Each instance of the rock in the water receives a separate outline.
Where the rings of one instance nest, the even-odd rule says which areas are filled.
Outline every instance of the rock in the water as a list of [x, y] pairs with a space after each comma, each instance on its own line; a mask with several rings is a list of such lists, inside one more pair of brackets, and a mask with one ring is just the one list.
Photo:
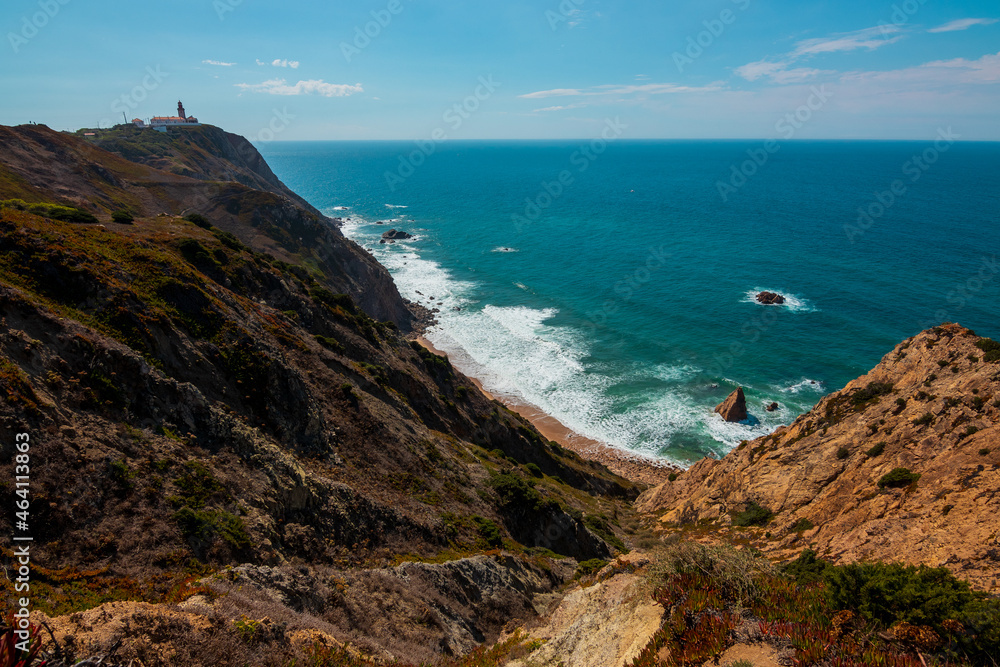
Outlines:
[[721, 403], [715, 408], [715, 412], [719, 413], [727, 422], [739, 422], [747, 419], [748, 415], [746, 408], [746, 402], [743, 390], [740, 387], [729, 395], [726, 400]]
[[409, 239], [413, 236], [401, 230], [392, 229], [382, 234], [382, 238], [388, 240], [400, 240]]
[[757, 294], [756, 297], [757, 302], [767, 305], [779, 305], [784, 303], [785, 299], [782, 295], [772, 292], [764, 291]]
[[777, 410], [778, 410], [779, 406], [777, 402], [772, 402], [765, 408], [769, 412], [773, 412]]

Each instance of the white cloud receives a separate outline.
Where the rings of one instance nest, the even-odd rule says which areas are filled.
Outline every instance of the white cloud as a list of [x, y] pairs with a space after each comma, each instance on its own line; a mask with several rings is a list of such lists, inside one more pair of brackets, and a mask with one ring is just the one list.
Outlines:
[[204, 64], [219, 66], [230, 67], [235, 65], [236, 63], [229, 62], [225, 62], [208, 59], [201, 62]]
[[551, 89], [553, 90], [537, 91], [519, 96], [520, 98], [531, 99], [537, 99], [560, 96], [576, 96], [584, 93], [578, 89]]
[[810, 55], [866, 49], [870, 51], [895, 42], [901, 39], [902, 35], [888, 36], [902, 31], [899, 26], [888, 24], [846, 33], [841, 33], [831, 37], [803, 40], [797, 43], [788, 57], [793, 61], [799, 58]]
[[997, 22], [999, 19], [985, 18], [968, 18], [955, 20], [934, 28], [928, 29], [927, 32], [932, 33], [938, 33], [964, 30], [976, 25], [989, 25]]
[[586, 107], [587, 105], [583, 103], [574, 103], [574, 104], [555, 106], [546, 107], [533, 110], [532, 113], [545, 112], [557, 111], [575, 109]]
[[257, 84], [240, 83], [235, 86], [246, 92], [263, 93], [275, 95], [305, 95], [316, 94], [327, 97], [346, 97], [364, 91], [360, 83], [352, 85], [348, 84], [337, 84], [327, 83], [322, 80], [301, 80], [292, 85], [287, 84], [286, 79], [273, 79]]
[[881, 25], [876, 27], [845, 33], [840, 33], [829, 37], [808, 39], [797, 42], [792, 51], [776, 58], [752, 62], [734, 69], [735, 74], [751, 82], [764, 77], [777, 84], [798, 83], [812, 79], [832, 71], [809, 68], [793, 68], [792, 65], [798, 60], [822, 54], [853, 51], [860, 49], [873, 50], [900, 40], [902, 27], [894, 25]]
[[265, 66], [269, 65], [277, 67], [297, 69], [300, 65], [300, 61], [293, 61], [285, 59], [276, 59], [270, 62], [263, 61], [257, 58], [255, 63], [259, 66]]
[[697, 87], [684, 86], [668, 83], [633, 85], [608, 84], [585, 89], [554, 89], [534, 92], [518, 96], [523, 99], [541, 99], [550, 97], [573, 96], [623, 95], [632, 94], [658, 94], [703, 92], [721, 90], [721, 82], [715, 82], [707, 86]]
[[1000, 51], [996, 54], [987, 54], [975, 60], [960, 58], [943, 61], [932, 61], [915, 67], [886, 71], [852, 72], [844, 75], [841, 80], [852, 82], [874, 83], [884, 86], [902, 87], [911, 86], [921, 89], [931, 88], [936, 85], [950, 87], [956, 84], [991, 84], [1000, 83]]

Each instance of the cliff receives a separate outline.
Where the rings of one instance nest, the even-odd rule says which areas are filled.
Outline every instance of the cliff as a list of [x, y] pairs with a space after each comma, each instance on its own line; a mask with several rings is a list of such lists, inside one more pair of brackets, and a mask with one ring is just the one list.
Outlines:
[[210, 125], [163, 133], [129, 127], [101, 131], [92, 139], [53, 131], [44, 126], [0, 127], [0, 199], [18, 198], [28, 202], [50, 202], [83, 208], [106, 222], [114, 210], [125, 210], [138, 217], [202, 214], [216, 227], [233, 234], [251, 248], [290, 263], [305, 266], [333, 292], [349, 294], [371, 316], [409, 330], [415, 318], [401, 298], [388, 272], [364, 250], [343, 236], [333, 220], [325, 217], [288, 189], [276, 178], [250, 142]]
[[[351, 643], [371, 654], [420, 661], [465, 651], [496, 638], [508, 619], [534, 616], [533, 597], [549, 593], [574, 573], [576, 560], [608, 557], [623, 546], [616, 523], [638, 491], [632, 484], [544, 440], [531, 425], [487, 397], [443, 358], [407, 341], [395, 322], [378, 314], [404, 307], [384, 270], [325, 220], [281, 193], [175, 174], [126, 160], [75, 137], [35, 126], [0, 130], [0, 316], [0, 475], [13, 477], [15, 433], [31, 437], [32, 603], [79, 652], [107, 650], [118, 636], [93, 637], [65, 615], [94, 608], [107, 627], [152, 624], [148, 633], [133, 634], [122, 655], [157, 664], [238, 664], [304, 657], [289, 647], [293, 637]], [[241, 619], [267, 616], [274, 625], [262, 641], [240, 639]], [[195, 626], [175, 603], [197, 597]], [[114, 222], [107, 212], [126, 208], [136, 216], [129, 224]], [[99, 225], [80, 215], [47, 204], [73, 205], [98, 217]], [[333, 249], [322, 262], [309, 246], [315, 238]], [[197, 165], [200, 153], [178, 145], [184, 164]], [[16, 489], [4, 482], [0, 502], [13, 507]], [[214, 650], [187, 659], [203, 639]], [[0, 515], [0, 530], [11, 534], [13, 517]], [[409, 561], [449, 563], [441, 568]]]
[[956, 324], [945, 324], [902, 342], [873, 369], [822, 400], [810, 411], [769, 436], [744, 443], [721, 460], [703, 459], [677, 478], [645, 492], [636, 503], [639, 510], [656, 515], [663, 529], [748, 540], [777, 558], [787, 558], [808, 547], [836, 563], [875, 560], [945, 567], [982, 590], [997, 592], [1000, 572], [1000, 533], [996, 519], [1000, 506], [1000, 370], [995, 344]]

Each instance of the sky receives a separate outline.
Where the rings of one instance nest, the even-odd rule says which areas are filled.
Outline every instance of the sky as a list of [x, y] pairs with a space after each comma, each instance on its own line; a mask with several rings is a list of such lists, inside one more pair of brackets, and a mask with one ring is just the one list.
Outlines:
[[1000, 4], [995, 0], [507, 0], [495, 2], [440, 0], [271, 1], [267, 0], [170, 0], [157, 3], [111, 0], [5, 0], [0, 7], [0, 124], [43, 123], [60, 130], [112, 125], [126, 118], [174, 115], [180, 99], [189, 114], [255, 141], [393, 139], [551, 139], [596, 137], [613, 122], [630, 138], [932, 139], [945, 127], [964, 140], [1000, 140]]

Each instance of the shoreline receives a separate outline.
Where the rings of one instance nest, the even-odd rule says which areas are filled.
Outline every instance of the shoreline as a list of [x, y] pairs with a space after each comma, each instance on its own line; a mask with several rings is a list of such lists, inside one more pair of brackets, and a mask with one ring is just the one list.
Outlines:
[[[631, 481], [654, 486], [666, 481], [670, 473], [683, 471], [671, 463], [657, 461], [619, 449], [577, 433], [555, 418], [534, 405], [505, 396], [496, 396], [484, 388], [481, 381], [477, 378], [466, 375], [488, 399], [497, 401], [526, 419], [547, 439], [556, 442], [561, 446], [578, 454], [583, 458], [601, 463], [614, 473]], [[448, 357], [446, 353], [438, 349], [420, 333], [415, 339], [421, 346], [438, 355]]]

